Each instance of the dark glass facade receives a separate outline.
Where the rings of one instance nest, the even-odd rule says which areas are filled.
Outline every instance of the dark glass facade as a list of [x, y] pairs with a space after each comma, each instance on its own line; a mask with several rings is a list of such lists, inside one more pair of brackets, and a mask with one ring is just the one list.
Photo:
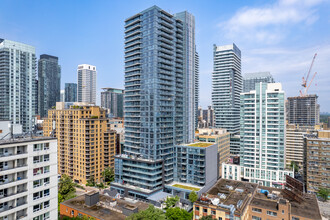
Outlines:
[[75, 83], [65, 83], [65, 90], [64, 97], [65, 95], [64, 101], [67, 102], [77, 102], [77, 84]]
[[48, 110], [57, 105], [55, 103], [60, 101], [60, 88], [61, 72], [61, 68], [58, 62], [58, 57], [53, 56], [44, 54], [40, 56], [38, 63], [38, 114], [42, 117], [48, 116], [47, 115]]

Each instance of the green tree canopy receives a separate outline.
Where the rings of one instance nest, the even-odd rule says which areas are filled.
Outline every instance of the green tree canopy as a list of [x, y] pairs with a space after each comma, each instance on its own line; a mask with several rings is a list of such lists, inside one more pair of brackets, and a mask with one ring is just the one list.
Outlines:
[[61, 176], [59, 183], [59, 190], [58, 192], [65, 198], [68, 194], [73, 193], [76, 191], [74, 182], [72, 180], [70, 177], [64, 174], [64, 175]]
[[179, 200], [180, 200], [179, 196], [174, 196], [176, 197], [167, 197], [167, 199], [165, 201], [165, 206], [166, 204], [165, 210], [168, 210], [166, 209], [174, 207]]
[[291, 161], [290, 166], [290, 168], [294, 170], [295, 174], [296, 173], [299, 171], [299, 167], [295, 161]]
[[193, 214], [192, 212], [190, 213], [187, 211], [183, 209], [178, 208], [180, 207], [177, 207], [173, 208], [169, 208], [167, 209], [165, 214], [168, 220], [191, 220], [193, 216]]
[[207, 215], [209, 216], [204, 216], [201, 218], [199, 219], [202, 220], [213, 220], [212, 217], [212, 215]]
[[94, 178], [94, 176], [91, 176], [87, 181], [86, 186], [95, 186], [96, 184]]
[[132, 215], [125, 219], [130, 220], [166, 220], [166, 218], [165, 213], [161, 210], [156, 208], [152, 205], [149, 205], [148, 209], [141, 211]]
[[318, 190], [317, 195], [323, 199], [325, 201], [329, 200], [330, 193], [330, 189], [328, 188], [319, 188], [319, 192]]
[[189, 198], [190, 202], [194, 203], [198, 198], [198, 196], [196, 192], [195, 191], [191, 191], [190, 195], [189, 193]]
[[104, 182], [109, 183], [113, 182], [115, 177], [115, 175], [113, 169], [109, 167], [107, 167], [107, 169], [106, 167], [102, 173], [103, 179], [104, 177]]

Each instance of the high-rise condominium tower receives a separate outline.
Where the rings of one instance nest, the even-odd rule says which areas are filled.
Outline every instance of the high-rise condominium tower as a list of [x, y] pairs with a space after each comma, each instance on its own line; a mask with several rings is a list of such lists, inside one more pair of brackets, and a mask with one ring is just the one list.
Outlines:
[[104, 88], [102, 89], [105, 91], [101, 92], [101, 106], [109, 111], [111, 117], [123, 117], [123, 106], [124, 90], [120, 89], [110, 88]]
[[61, 72], [61, 68], [58, 64], [58, 57], [53, 56], [44, 54], [40, 56], [38, 63], [38, 114], [42, 117], [46, 116], [49, 109], [57, 105], [55, 103], [60, 101], [60, 88]]
[[313, 126], [319, 123], [320, 117], [320, 107], [318, 103], [317, 102], [318, 96], [314, 94], [315, 95], [310, 95], [294, 97], [288, 97], [287, 109], [288, 115], [288, 120], [289, 124], [292, 124], [308, 126]]
[[83, 64], [78, 66], [78, 102], [85, 102], [96, 103], [96, 76], [97, 72], [96, 71], [96, 67], [91, 65], [85, 64]]
[[0, 39], [0, 106], [0, 120], [9, 120], [16, 124], [22, 124], [23, 128], [23, 131], [27, 132], [32, 130], [32, 119], [36, 112], [37, 108], [37, 101], [36, 64], [35, 47], [21, 43], [3, 39]]
[[215, 126], [221, 128], [225, 128], [229, 132], [233, 134], [239, 133], [240, 107], [240, 94], [242, 91], [241, 61], [241, 52], [238, 47], [234, 44], [231, 45], [219, 46], [214, 45], [214, 68], [212, 76], [212, 101], [215, 114]]
[[253, 73], [248, 73], [244, 75], [243, 80], [243, 92], [250, 92], [251, 90], [255, 90], [255, 84], [260, 82], [269, 83], [273, 83], [275, 82], [274, 79], [270, 73], [271, 72], [257, 72]]
[[195, 59], [195, 128], [199, 127], [198, 126], [198, 115], [199, 99], [199, 56], [196, 50]]
[[255, 90], [241, 94], [241, 111], [240, 109], [241, 119], [240, 123], [241, 127], [240, 136], [241, 143], [240, 156], [241, 154], [240, 162], [244, 169], [244, 178], [256, 183], [260, 182], [264, 185], [272, 187], [274, 182], [285, 182], [285, 174], [289, 174], [285, 169], [285, 95], [280, 83], [257, 83]]
[[194, 138], [195, 114], [195, 82], [196, 74], [194, 24], [194, 16], [186, 12], [171, 15], [158, 7], [153, 6], [125, 20], [125, 94], [124, 98], [125, 120], [125, 140], [124, 155], [117, 157], [115, 163], [116, 183], [112, 185], [121, 186], [123, 182], [127, 186], [134, 186], [144, 190], [146, 194], [151, 193], [162, 188], [166, 184], [174, 180], [175, 145], [191, 142]]
[[75, 83], [65, 83], [65, 94], [64, 94], [65, 96], [64, 101], [67, 102], [77, 102], [77, 84]]

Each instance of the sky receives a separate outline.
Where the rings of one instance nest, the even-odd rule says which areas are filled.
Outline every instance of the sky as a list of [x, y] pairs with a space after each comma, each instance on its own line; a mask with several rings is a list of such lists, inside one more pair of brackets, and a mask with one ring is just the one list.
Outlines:
[[302, 78], [308, 71], [315, 53], [317, 54], [311, 75], [317, 72], [316, 76], [309, 89], [309, 94], [318, 94], [321, 112], [330, 112], [330, 0], [272, 0], [268, 1], [254, 0], [247, 1], [203, 0], [167, 0], [163, 1], [149, 0], [116, 0], [58, 0], [54, 1], [34, 0], [29, 1], [15, 0], [0, 0], [0, 38], [21, 42], [35, 46], [37, 56], [44, 54], [58, 56], [62, 71], [61, 85], [64, 89], [64, 83], [77, 82], [77, 65], [86, 63], [97, 66], [97, 96], [99, 101], [101, 88], [107, 87], [124, 88], [124, 20], [129, 17], [149, 7], [156, 5], [172, 14], [186, 10], [195, 16], [196, 28], [196, 44], [200, 59], [200, 105], [204, 108], [211, 104], [213, 57], [213, 44], [224, 45], [235, 43], [240, 49], [242, 53], [242, 74], [253, 72], [270, 71], [276, 82], [281, 82], [287, 97], [298, 96], [301, 89]]

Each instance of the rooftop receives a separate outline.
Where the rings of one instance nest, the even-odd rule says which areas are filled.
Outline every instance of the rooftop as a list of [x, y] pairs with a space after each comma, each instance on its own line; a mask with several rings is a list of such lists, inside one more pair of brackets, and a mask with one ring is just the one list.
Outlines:
[[19, 143], [29, 142], [42, 141], [51, 140], [56, 141], [57, 139], [53, 137], [38, 136], [24, 135], [18, 135], [18, 136], [13, 138], [0, 140], [0, 145], [10, 144]]
[[[236, 210], [234, 211], [242, 214], [244, 209], [249, 204], [255, 207], [263, 208], [269, 210], [278, 211], [278, 204], [286, 204], [288, 201], [291, 205], [291, 213], [294, 215], [310, 219], [321, 219], [320, 213], [315, 195], [311, 194], [303, 194], [303, 199], [300, 203], [290, 197], [281, 189], [260, 186], [254, 183], [224, 179], [220, 179], [207, 193], [202, 195], [195, 204], [206, 205], [219, 209]], [[267, 195], [263, 192], [267, 191]], [[250, 200], [251, 196], [253, 200]]]
[[186, 145], [186, 146], [195, 147], [208, 147], [212, 145], [214, 145], [214, 143], [204, 142], [197, 142], [199, 143], [194, 143]]
[[165, 186], [173, 187], [178, 188], [179, 188], [192, 191], [198, 191], [203, 188], [192, 184], [187, 183], [177, 182], [173, 181], [173, 182]]
[[146, 203], [133, 200], [132, 201], [128, 201], [121, 199], [115, 199], [109, 196], [100, 195], [100, 202], [96, 205], [90, 207], [85, 204], [85, 194], [66, 201], [60, 203], [71, 208], [89, 215], [95, 218], [103, 220], [122, 220], [128, 217], [123, 214], [123, 208], [131, 210], [138, 208], [138, 211], [147, 209], [149, 205]]
[[273, 76], [269, 73], [271, 72], [254, 72], [252, 73], [247, 73], [244, 75], [244, 79], [249, 79], [260, 78], [267, 77], [271, 77]]

